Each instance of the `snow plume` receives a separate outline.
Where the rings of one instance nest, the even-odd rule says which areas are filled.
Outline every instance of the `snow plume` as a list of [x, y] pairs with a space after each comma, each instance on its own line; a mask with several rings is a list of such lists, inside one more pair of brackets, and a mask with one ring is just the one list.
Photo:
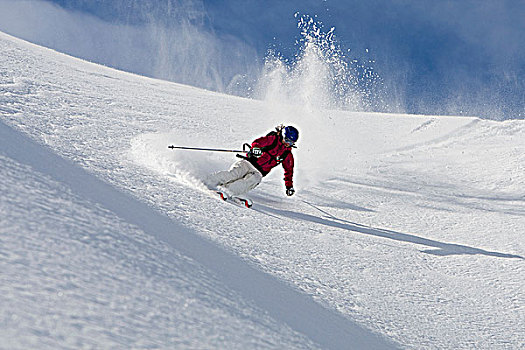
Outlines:
[[279, 116], [299, 128], [300, 134], [296, 156], [298, 163], [302, 164], [298, 169], [298, 177], [303, 186], [316, 184], [325, 180], [339, 157], [336, 150], [342, 144], [346, 144], [349, 137], [348, 132], [341, 132], [333, 118], [338, 110], [365, 111], [382, 109], [382, 79], [371, 67], [358, 60], [349, 58], [350, 50], [345, 51], [337, 41], [334, 27], [328, 29], [313, 17], [296, 13], [301, 38], [297, 41], [298, 51], [293, 60], [288, 60], [275, 51], [269, 53], [257, 87], [257, 97], [264, 101], [271, 116]]
[[327, 30], [321, 22], [308, 15], [300, 15], [296, 12], [300, 34], [300, 38], [297, 42], [298, 49], [296, 55], [290, 60], [286, 59], [276, 51], [270, 51], [266, 58], [265, 65], [256, 90], [256, 96], [271, 103], [275, 102], [303, 106], [308, 110], [319, 109], [340, 109], [356, 111], [371, 110], [377, 110], [380, 103], [380, 93], [382, 84], [381, 77], [374, 71], [372, 67], [349, 57], [350, 50], [344, 51], [336, 39], [334, 26]]
[[218, 161], [216, 156], [211, 156], [210, 152], [176, 152], [169, 150], [166, 146], [175, 139], [183, 143], [188, 143], [187, 137], [183, 134], [178, 135], [173, 133], [165, 134], [153, 133], [155, 134], [144, 134], [137, 137], [131, 142], [131, 148], [129, 156], [133, 161], [143, 166], [147, 169], [152, 170], [165, 176], [181, 184], [202, 190], [207, 189], [203, 182], [207, 175], [220, 168], [223, 165]]

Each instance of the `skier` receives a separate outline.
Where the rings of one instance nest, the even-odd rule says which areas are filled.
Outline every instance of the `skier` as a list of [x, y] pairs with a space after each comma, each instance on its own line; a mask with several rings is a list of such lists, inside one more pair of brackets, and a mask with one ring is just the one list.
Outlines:
[[222, 171], [212, 174], [206, 181], [209, 187], [218, 189], [222, 197], [222, 193], [229, 197], [235, 197], [246, 193], [256, 187], [271, 170], [278, 165], [282, 164], [284, 171], [284, 179], [286, 190], [286, 195], [291, 196], [295, 193], [293, 185], [293, 178], [294, 158], [292, 153], [292, 149], [299, 136], [298, 130], [292, 126], [285, 127], [281, 125], [265, 136], [258, 138], [252, 142], [251, 148], [246, 157], [238, 155], [242, 159], [233, 164], [230, 169], [226, 171]]

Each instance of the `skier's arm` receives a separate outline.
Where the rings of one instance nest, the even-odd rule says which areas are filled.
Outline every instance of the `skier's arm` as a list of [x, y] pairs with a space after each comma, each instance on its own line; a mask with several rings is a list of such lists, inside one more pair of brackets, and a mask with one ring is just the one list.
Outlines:
[[286, 189], [293, 188], [293, 178], [294, 162], [294, 158], [292, 153], [289, 153], [282, 163], [282, 165], [284, 169], [284, 177], [285, 185]]

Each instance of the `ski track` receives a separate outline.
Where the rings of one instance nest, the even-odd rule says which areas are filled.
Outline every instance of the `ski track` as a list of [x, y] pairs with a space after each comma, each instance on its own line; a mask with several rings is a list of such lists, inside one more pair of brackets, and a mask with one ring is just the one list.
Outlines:
[[[0, 112], [4, 121], [105, 182], [147, 204], [150, 217], [152, 208], [180, 223], [181, 229], [213, 242], [238, 258], [298, 289], [322, 305], [410, 349], [503, 348], [525, 348], [524, 246], [521, 234], [525, 226], [524, 157], [525, 129], [523, 121], [493, 122], [469, 118], [366, 115], [329, 111], [331, 121], [338, 120], [338, 128], [332, 130], [333, 146], [345, 139], [344, 147], [323, 161], [340, 165], [327, 175], [308, 162], [318, 150], [304, 140], [297, 152], [297, 196], [287, 199], [282, 194], [281, 173], [271, 174], [253, 194], [254, 210], [223, 205], [200, 190], [198, 176], [228, 165], [232, 157], [211, 154], [191, 155], [170, 152], [164, 147], [170, 142], [198, 142], [200, 146], [234, 147], [282, 121], [282, 113], [299, 124], [317, 126], [310, 117], [284, 107], [217, 94], [175, 84], [140, 77], [90, 64], [0, 34], [3, 70], [0, 75]], [[259, 333], [267, 332], [275, 321], [266, 320]], [[299, 335], [292, 335], [297, 343], [309, 348]], [[136, 222], [123, 212], [126, 224]], [[162, 240], [172, 240], [166, 233]], [[275, 316], [282, 323], [284, 315]]]

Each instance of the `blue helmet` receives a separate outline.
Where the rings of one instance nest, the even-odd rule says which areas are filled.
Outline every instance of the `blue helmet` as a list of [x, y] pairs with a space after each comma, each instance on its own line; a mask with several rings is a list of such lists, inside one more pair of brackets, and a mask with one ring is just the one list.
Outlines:
[[297, 142], [299, 134], [298, 130], [295, 127], [291, 126], [286, 126], [284, 129], [283, 136], [285, 141], [290, 141], [293, 145], [293, 143]]

